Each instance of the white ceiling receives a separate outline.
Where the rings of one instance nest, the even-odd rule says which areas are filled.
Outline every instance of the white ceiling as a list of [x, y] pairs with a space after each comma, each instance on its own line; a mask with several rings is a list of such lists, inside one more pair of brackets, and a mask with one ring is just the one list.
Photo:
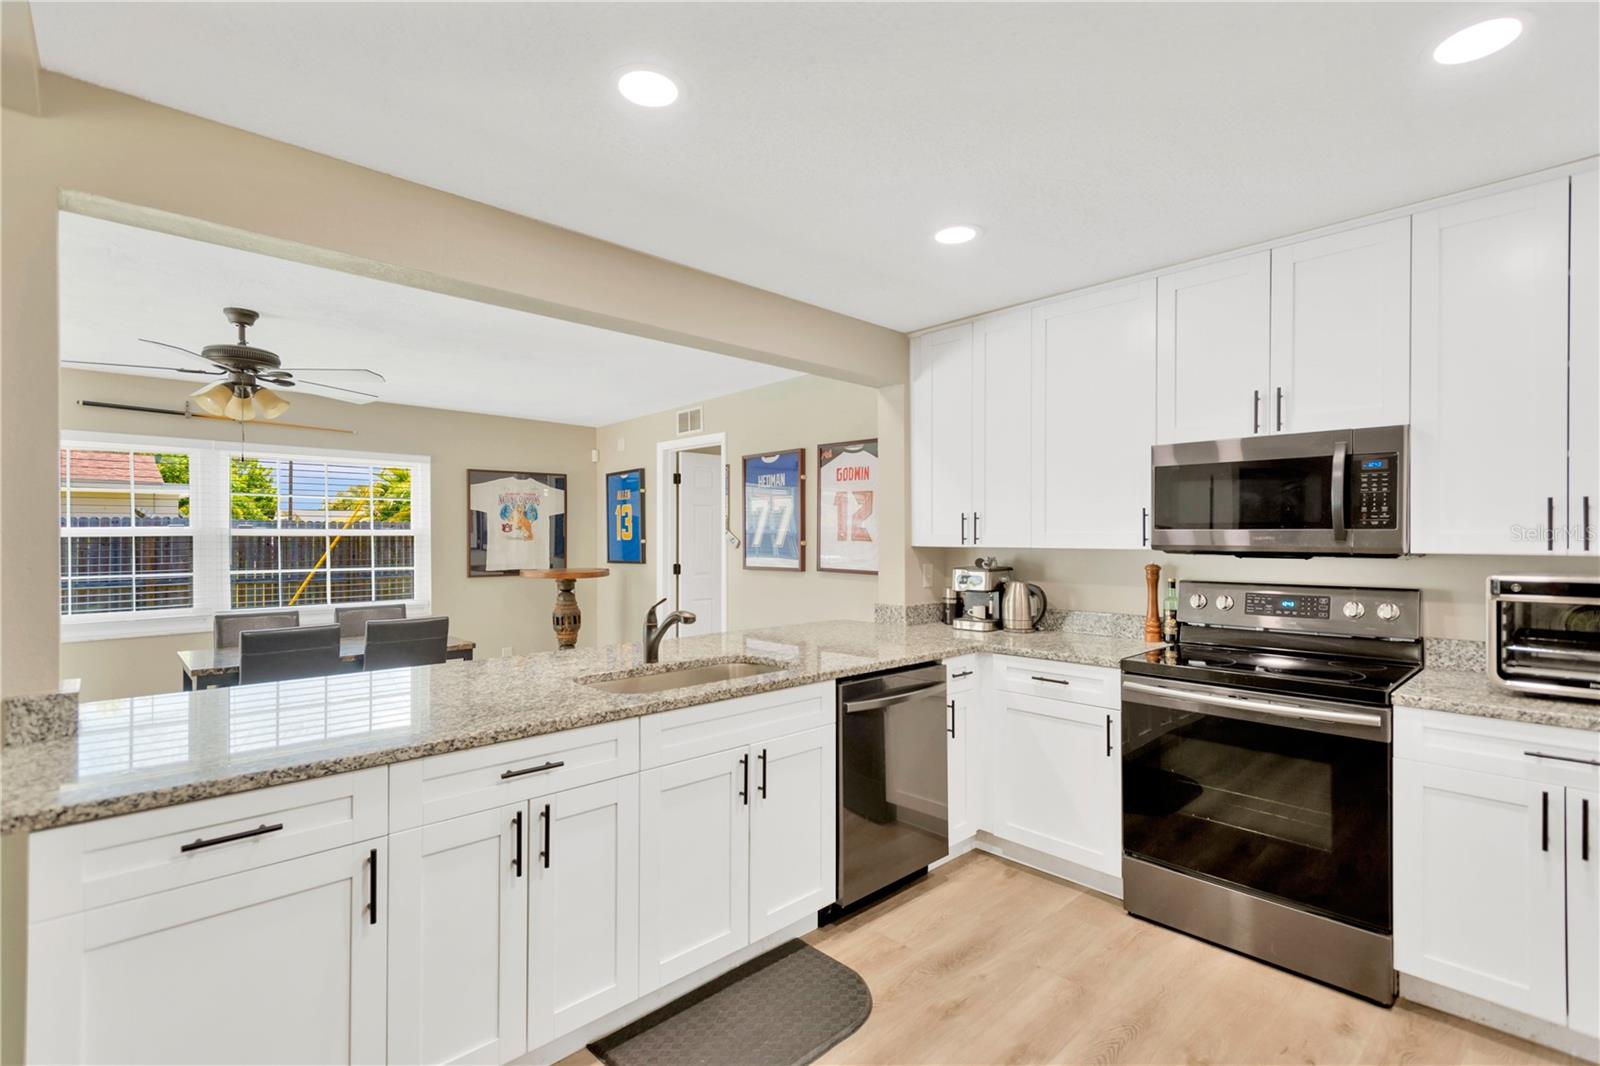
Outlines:
[[[1594, 154], [1600, 147], [1595, 3], [1047, 4], [34, 4], [39, 53], [48, 68], [902, 330], [1228, 249]], [[1466, 24], [1510, 12], [1526, 22], [1522, 39], [1479, 63], [1442, 68], [1428, 57], [1436, 42]], [[648, 111], [625, 103], [612, 87], [619, 67], [652, 64], [677, 76], [685, 93], [674, 107]], [[957, 220], [982, 225], [981, 241], [954, 249], [933, 244], [932, 230]]]
[[[793, 372], [744, 360], [78, 215], [60, 216], [60, 346], [62, 359], [204, 368], [196, 359], [137, 341], [143, 336], [194, 349], [235, 339], [220, 308], [239, 305], [261, 312], [249, 340], [278, 354], [286, 367], [368, 367], [387, 377], [383, 384], [357, 376], [304, 375], [313, 379], [376, 393], [382, 402], [599, 426], [796, 376]], [[174, 404], [201, 381], [172, 375]]]

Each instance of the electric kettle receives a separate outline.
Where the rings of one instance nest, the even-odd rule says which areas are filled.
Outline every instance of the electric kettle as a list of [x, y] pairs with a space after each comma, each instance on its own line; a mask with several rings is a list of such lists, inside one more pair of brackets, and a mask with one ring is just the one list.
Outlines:
[[1047, 601], [1044, 591], [1036, 584], [1013, 580], [1005, 583], [1001, 607], [1001, 623], [1004, 630], [1014, 632], [1029, 632], [1037, 629], [1046, 612]]

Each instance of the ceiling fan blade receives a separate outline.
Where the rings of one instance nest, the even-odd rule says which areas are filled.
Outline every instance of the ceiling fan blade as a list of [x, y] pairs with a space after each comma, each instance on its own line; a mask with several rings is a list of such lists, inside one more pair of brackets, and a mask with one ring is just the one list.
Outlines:
[[352, 403], [363, 404], [376, 401], [379, 397], [375, 394], [307, 380], [302, 378], [296, 383], [301, 386], [345, 394], [340, 396], [330, 397]]
[[120, 369], [144, 369], [204, 376], [221, 376], [227, 372], [221, 369], [207, 370], [168, 367], [140, 364], [128, 364], [98, 361], [70, 360], [62, 360], [63, 365], [112, 367]]
[[208, 363], [212, 362], [199, 353], [183, 347], [166, 342], [145, 338], [137, 338], [141, 342], [159, 346], [186, 353]]
[[332, 367], [295, 367], [289, 369], [294, 373], [312, 372], [317, 373], [332, 374], [344, 373], [365, 375], [380, 382], [387, 382], [386, 377], [379, 372], [366, 368]]

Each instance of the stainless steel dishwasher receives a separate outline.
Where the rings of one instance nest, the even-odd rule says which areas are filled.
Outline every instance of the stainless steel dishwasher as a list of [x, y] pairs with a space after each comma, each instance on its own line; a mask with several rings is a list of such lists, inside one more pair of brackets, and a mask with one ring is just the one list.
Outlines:
[[948, 739], [952, 721], [943, 664], [933, 663], [842, 681], [838, 686], [838, 907], [845, 907], [924, 869], [948, 854]]

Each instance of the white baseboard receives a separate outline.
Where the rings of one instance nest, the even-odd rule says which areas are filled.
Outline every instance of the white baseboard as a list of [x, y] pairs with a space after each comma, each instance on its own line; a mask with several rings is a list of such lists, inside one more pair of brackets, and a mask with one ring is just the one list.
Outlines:
[[1399, 994], [1403, 999], [1482, 1024], [1497, 1030], [1588, 1061], [1600, 1063], [1600, 1039], [1587, 1036], [1570, 1029], [1426, 980], [1402, 973], [1399, 977]]
[[1074, 883], [1119, 900], [1123, 897], [1122, 879], [1073, 862], [1055, 857], [1025, 846], [1001, 839], [986, 831], [980, 831], [975, 838], [977, 849]]
[[537, 1048], [514, 1060], [509, 1066], [547, 1066], [667, 1004], [743, 963], [817, 928], [816, 915], [812, 914], [771, 935], [749, 945], [620, 1008], [590, 1024]]

